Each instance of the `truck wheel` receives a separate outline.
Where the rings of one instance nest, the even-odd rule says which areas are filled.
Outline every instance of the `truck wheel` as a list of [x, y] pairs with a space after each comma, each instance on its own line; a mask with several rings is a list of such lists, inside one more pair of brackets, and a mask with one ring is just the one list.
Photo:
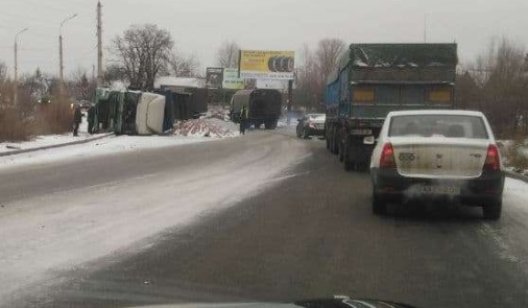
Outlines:
[[309, 131], [308, 129], [304, 128], [303, 131], [303, 139], [309, 139], [310, 136]]
[[373, 190], [372, 197], [372, 210], [375, 215], [386, 215], [387, 211], [387, 204], [382, 195], [378, 194], [374, 191]]
[[490, 202], [482, 207], [483, 213], [484, 218], [490, 220], [496, 220], [500, 219], [502, 210], [502, 201], [500, 200], [496, 200]]
[[356, 163], [345, 158], [344, 161], [344, 170], [348, 172], [349, 171], [351, 171], [355, 169], [356, 165]]
[[336, 155], [339, 154], [339, 146], [335, 133], [332, 137], [332, 145], [331, 152]]
[[340, 147], [339, 146], [339, 151], [338, 156], [339, 154], [339, 160], [340, 162], [344, 162], [345, 160], [345, 151], [344, 151], [342, 143], [339, 143]]

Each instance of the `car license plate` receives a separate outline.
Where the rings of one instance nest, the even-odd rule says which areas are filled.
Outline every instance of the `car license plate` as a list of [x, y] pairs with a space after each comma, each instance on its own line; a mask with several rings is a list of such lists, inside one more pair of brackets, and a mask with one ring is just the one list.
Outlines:
[[433, 185], [426, 185], [422, 186], [422, 193], [427, 194], [433, 194], [452, 195], [459, 195], [460, 193], [460, 188], [455, 186], [451, 186]]
[[372, 135], [372, 130], [370, 129], [352, 129], [351, 132], [352, 135]]

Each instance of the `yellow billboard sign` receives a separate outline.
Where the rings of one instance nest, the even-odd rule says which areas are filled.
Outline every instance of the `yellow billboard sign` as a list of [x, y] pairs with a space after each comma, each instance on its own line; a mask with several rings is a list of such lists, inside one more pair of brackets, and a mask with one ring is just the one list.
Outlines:
[[294, 79], [294, 71], [295, 51], [271, 51], [249, 50], [242, 50], [240, 57], [240, 74], [241, 78], [250, 79], [259, 79], [263, 78], [270, 79]]

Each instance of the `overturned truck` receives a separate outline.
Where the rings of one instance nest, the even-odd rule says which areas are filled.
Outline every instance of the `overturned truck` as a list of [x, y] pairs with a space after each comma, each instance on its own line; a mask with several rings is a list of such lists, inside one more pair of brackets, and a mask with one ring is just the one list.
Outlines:
[[[92, 111], [89, 114], [89, 133], [95, 133], [105, 131], [117, 134], [143, 135], [162, 134], [172, 130], [175, 120], [186, 120], [192, 117], [195, 112], [182, 112], [182, 101], [179, 97], [179, 94], [171, 91], [165, 91], [158, 93], [154, 93], [134, 91], [115, 91], [99, 88], [96, 94], [96, 101]], [[185, 100], [185, 106], [190, 105]]]

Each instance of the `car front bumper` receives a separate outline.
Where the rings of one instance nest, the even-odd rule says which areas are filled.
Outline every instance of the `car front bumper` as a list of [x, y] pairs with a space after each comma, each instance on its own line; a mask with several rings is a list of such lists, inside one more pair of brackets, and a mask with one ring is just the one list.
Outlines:
[[[372, 169], [371, 173], [375, 193], [383, 197], [386, 201], [403, 202], [413, 200], [456, 200], [462, 203], [470, 205], [482, 205], [482, 203], [501, 200], [504, 187], [504, 182], [505, 176], [503, 172], [484, 172], [480, 177], [466, 180], [456, 179], [445, 179], [413, 178], [400, 175], [396, 169]], [[455, 188], [456, 193], [447, 193], [425, 192], [423, 187], [444, 187]]]

